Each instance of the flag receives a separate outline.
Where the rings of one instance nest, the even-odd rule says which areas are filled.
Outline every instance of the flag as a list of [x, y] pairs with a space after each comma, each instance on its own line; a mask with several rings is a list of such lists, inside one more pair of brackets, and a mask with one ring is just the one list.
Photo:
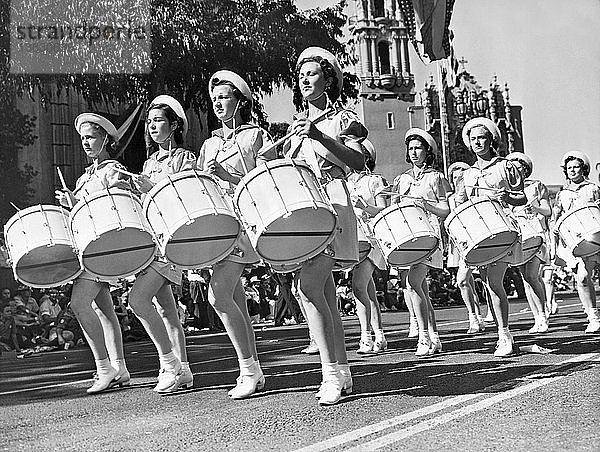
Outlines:
[[405, 23], [414, 46], [422, 60], [426, 62], [430, 62], [442, 59], [448, 57], [450, 53], [450, 34], [449, 27], [453, 8], [455, 0], [400, 0], [400, 7], [405, 19]]
[[449, 29], [449, 43], [450, 49], [449, 54], [447, 58], [442, 61], [443, 69], [444, 81], [446, 85], [446, 88], [454, 88], [457, 84], [457, 80], [459, 68], [459, 63], [455, 56], [454, 49], [452, 44], [453, 36], [453, 31]]

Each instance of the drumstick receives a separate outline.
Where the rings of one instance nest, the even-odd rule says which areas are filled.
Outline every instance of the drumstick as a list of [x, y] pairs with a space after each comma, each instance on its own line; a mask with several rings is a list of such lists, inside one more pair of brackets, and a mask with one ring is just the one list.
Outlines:
[[[488, 187], [475, 186], [469, 185], [465, 185], [465, 188], [472, 188], [480, 190], [494, 191], [497, 192], [502, 190]], [[517, 195], [523, 194], [523, 192], [519, 191], [510, 190], [506, 190], [506, 193]]]
[[[269, 146], [262, 148], [258, 151], [259, 154], [263, 154], [270, 151], [286, 141], [294, 135], [294, 132], [290, 132]], [[329, 108], [320, 114], [310, 120], [314, 123], [314, 122], [318, 122], [323, 119], [328, 115], [335, 109]]]
[[64, 191], [68, 193], [66, 194], [68, 205], [72, 210], [73, 206], [71, 198], [69, 194], [69, 190], [64, 179], [61, 169], [57, 165], [57, 172], [62, 186]]
[[18, 213], [21, 209], [18, 208], [14, 203], [10, 202], [10, 203], [13, 207], [14, 208], [17, 210]]
[[400, 198], [404, 198], [418, 200], [428, 201], [429, 202], [436, 203], [439, 201], [435, 200], [426, 198], [417, 197], [409, 195], [403, 195], [395, 192], [389, 191], [380, 191], [379, 194], [391, 196], [395, 196]]
[[112, 168], [117, 171], [121, 173], [131, 177], [135, 177], [139, 175], [138, 174], [132, 173], [123, 169], [119, 168], [118, 166], [112, 165]]

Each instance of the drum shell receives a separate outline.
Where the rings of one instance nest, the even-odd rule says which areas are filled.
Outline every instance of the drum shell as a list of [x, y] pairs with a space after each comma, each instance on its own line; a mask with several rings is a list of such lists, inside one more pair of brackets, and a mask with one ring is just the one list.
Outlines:
[[40, 288], [59, 286], [67, 283], [77, 277], [82, 271], [73, 242], [68, 223], [69, 212], [62, 207], [50, 205], [37, 205], [19, 211], [16, 215], [10, 218], [4, 227], [4, 233], [14, 275], [17, 280], [29, 286]]
[[161, 252], [170, 262], [186, 269], [206, 267], [220, 261], [231, 253], [241, 231], [241, 226], [230, 199], [211, 176], [194, 170], [189, 170], [170, 175], [158, 183], [145, 195], [143, 208], [144, 216], [150, 225]]
[[149, 226], [142, 216], [142, 206], [140, 200], [129, 191], [114, 188], [93, 192], [79, 201], [74, 207], [70, 216], [70, 226], [75, 244], [78, 249], [81, 264], [86, 271], [102, 282], [132, 275], [143, 269], [154, 259], [156, 248]]
[[515, 243], [519, 238], [519, 232], [497, 201], [486, 198], [473, 198], [458, 206], [445, 220], [445, 226], [456, 247], [467, 265], [481, 266], [495, 262], [508, 254]]
[[421, 208], [414, 205], [403, 205], [395, 204], [379, 212], [370, 224], [371, 228], [388, 263], [393, 266], [407, 266], [419, 263], [427, 259], [436, 250], [440, 240], [425, 211]]
[[309, 166], [302, 162], [288, 159], [280, 159], [267, 162], [257, 167], [244, 176], [238, 185], [234, 197], [234, 201], [252, 244], [260, 256], [268, 263], [278, 265], [297, 264], [305, 261], [322, 252], [333, 239], [336, 232], [337, 216], [326, 194]]
[[545, 235], [544, 231], [538, 219], [520, 216], [516, 217], [520, 230], [520, 237], [522, 242], [523, 260], [516, 265], [522, 265], [526, 263], [536, 255], [544, 243]]
[[569, 251], [576, 257], [585, 257], [593, 255], [600, 251], [600, 208], [593, 203], [589, 203], [584, 206], [568, 211], [556, 222], [556, 228]]

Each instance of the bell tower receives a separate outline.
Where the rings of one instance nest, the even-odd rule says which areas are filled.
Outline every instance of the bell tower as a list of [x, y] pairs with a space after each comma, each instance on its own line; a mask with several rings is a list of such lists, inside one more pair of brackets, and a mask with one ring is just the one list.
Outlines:
[[361, 91], [357, 109], [369, 132], [369, 138], [375, 146], [378, 158], [376, 172], [382, 174], [390, 181], [408, 165], [405, 161], [404, 135], [409, 126], [409, 107], [414, 106], [415, 92], [414, 76], [411, 72], [409, 53], [409, 36], [400, 6], [400, 0], [354, 0], [355, 14], [349, 19], [350, 30], [354, 39], [355, 53], [357, 60], [356, 71], [361, 81]]

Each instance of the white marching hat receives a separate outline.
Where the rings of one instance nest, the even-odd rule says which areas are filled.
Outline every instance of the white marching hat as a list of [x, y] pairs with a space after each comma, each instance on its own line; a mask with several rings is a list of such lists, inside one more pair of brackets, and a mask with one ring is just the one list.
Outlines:
[[82, 125], [85, 123], [91, 123], [96, 124], [103, 128], [109, 136], [113, 138], [115, 142], [118, 141], [119, 136], [116, 127], [109, 120], [104, 117], [97, 114], [91, 113], [82, 113], [76, 117], [75, 122], [75, 127], [78, 133], [81, 134], [80, 130]]
[[168, 105], [183, 122], [183, 129], [182, 133], [184, 140], [187, 134], [189, 126], [187, 117], [181, 103], [171, 96], [169, 95], [159, 95], [151, 102], [150, 106], [159, 104], [163, 104]]
[[429, 145], [433, 153], [437, 155], [438, 149], [437, 143], [434, 138], [429, 133], [422, 129], [418, 128], [410, 128], [405, 135], [405, 142], [410, 136], [414, 136], [414, 135], [422, 137]]
[[376, 161], [376, 151], [373, 144], [370, 140], [366, 139], [364, 139], [361, 144], [366, 152], [368, 152], [374, 162]]
[[501, 136], [500, 131], [497, 125], [491, 120], [487, 118], [483, 117], [478, 117], [470, 120], [464, 125], [462, 132], [462, 136], [463, 142], [470, 150], [469, 133], [471, 129], [478, 126], [482, 126], [486, 128], [492, 135], [494, 141], [499, 144], [501, 140]]
[[563, 155], [562, 160], [562, 167], [565, 167], [567, 158], [572, 157], [579, 159], [586, 165], [590, 168], [590, 161], [588, 156], [584, 153], [580, 151], [575, 150], [567, 152]]
[[[328, 61], [333, 67], [336, 73], [337, 79], [338, 96], [340, 92], [341, 93], [343, 85], [343, 73], [339, 62], [335, 56], [330, 52], [320, 47], [309, 47], [302, 51], [297, 60], [297, 64], [301, 62], [302, 60], [314, 57], [320, 57]], [[336, 99], [331, 99], [332, 102]]]
[[530, 173], [534, 172], [533, 171], [533, 163], [531, 158], [527, 155], [522, 152], [513, 152], [506, 155], [506, 159], [511, 160], [518, 160], [522, 162], [528, 166]]
[[454, 171], [458, 169], [468, 170], [470, 167], [467, 163], [458, 161], [460, 162], [455, 162], [451, 164], [448, 168], [448, 174], [450, 174]]
[[251, 91], [248, 85], [244, 79], [233, 71], [225, 70], [220, 70], [212, 75], [209, 81], [209, 94], [212, 95], [213, 88], [213, 83], [217, 83], [221, 81], [227, 81], [234, 85], [251, 104], [253, 100]]

